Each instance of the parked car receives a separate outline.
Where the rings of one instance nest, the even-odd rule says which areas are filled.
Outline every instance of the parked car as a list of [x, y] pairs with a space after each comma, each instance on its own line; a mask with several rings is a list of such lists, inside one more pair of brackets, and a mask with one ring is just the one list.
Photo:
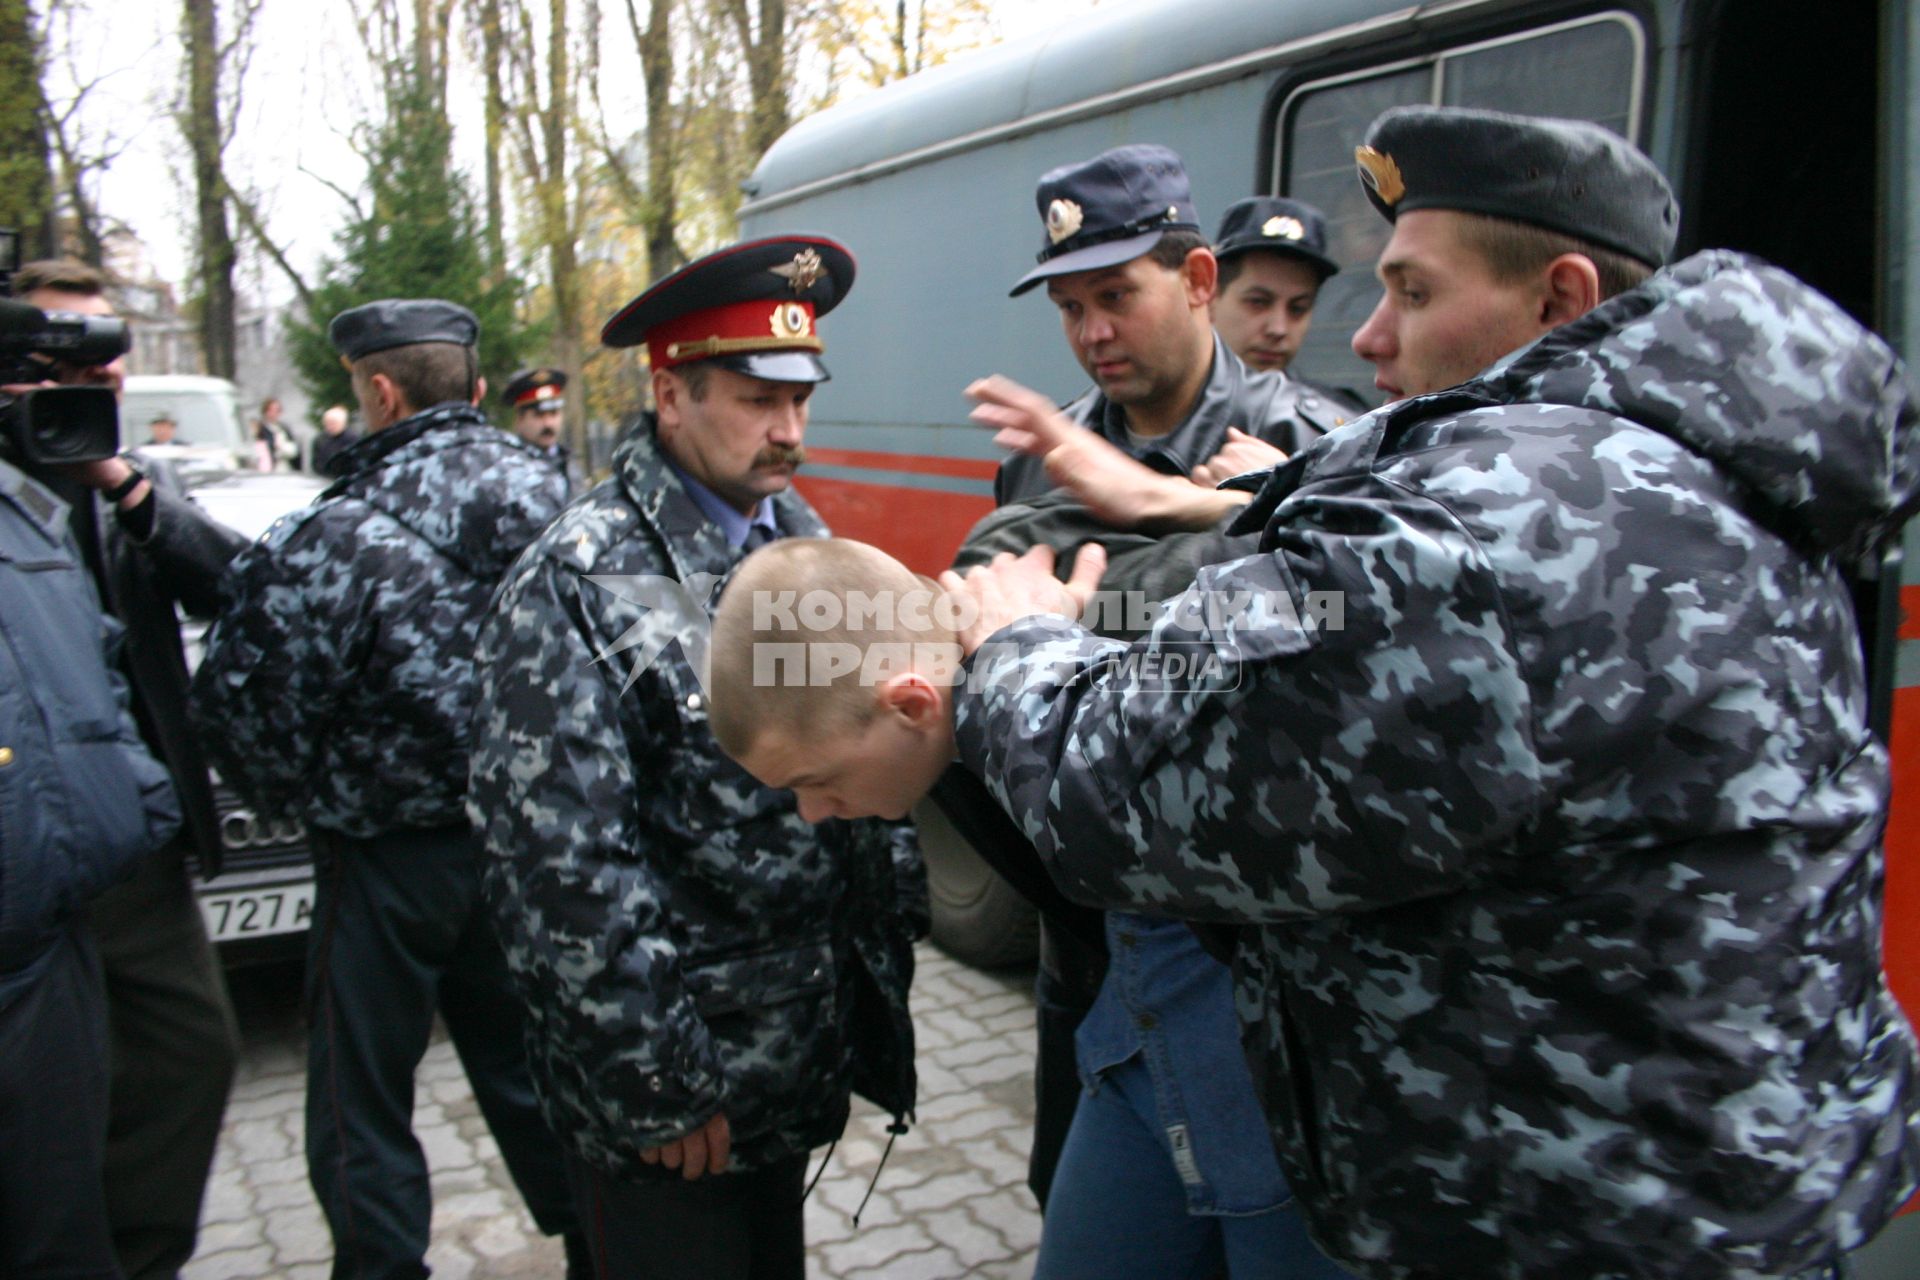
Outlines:
[[[314, 878], [311, 853], [303, 825], [296, 818], [260, 816], [214, 775], [224, 863], [218, 876], [208, 878], [196, 860], [189, 860], [194, 889], [209, 934], [231, 964], [281, 953], [292, 938], [306, 931], [313, 906]], [[326, 481], [299, 473], [262, 473], [246, 471], [201, 480], [189, 494], [209, 515], [248, 537], [257, 538], [284, 514], [307, 504], [326, 487]], [[185, 618], [181, 628], [190, 670], [200, 659], [207, 622]]]
[[[234, 384], [226, 379], [183, 375], [134, 375], [126, 378], [121, 403], [123, 445], [139, 450], [143, 456], [167, 462], [190, 488], [202, 481], [253, 468], [253, 448]], [[173, 443], [162, 445], [148, 444], [151, 421], [163, 413], [178, 426]]]

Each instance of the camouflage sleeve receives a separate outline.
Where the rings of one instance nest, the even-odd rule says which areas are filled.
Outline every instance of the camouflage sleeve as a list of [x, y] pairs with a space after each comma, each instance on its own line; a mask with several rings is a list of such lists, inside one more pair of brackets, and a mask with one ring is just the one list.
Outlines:
[[909, 937], [916, 941], [926, 938], [930, 930], [930, 909], [927, 880], [917, 828], [911, 820], [886, 823], [883, 828], [892, 866], [896, 909]]
[[321, 521], [288, 521], [235, 558], [225, 576], [226, 606], [207, 633], [205, 651], [193, 679], [191, 700], [211, 760], [223, 779], [252, 804], [268, 812], [297, 815], [311, 790], [342, 679], [367, 621], [350, 555], [327, 542]]
[[1362, 476], [1346, 491], [1295, 497], [1280, 513], [1275, 550], [1206, 570], [1139, 644], [1124, 648], [1056, 618], [1026, 620], [995, 635], [971, 661], [968, 684], [957, 699], [960, 760], [980, 774], [1041, 851], [1064, 890], [1087, 902], [1218, 922], [1267, 922], [1381, 907], [1454, 890], [1531, 818], [1541, 800], [1543, 766], [1532, 743], [1531, 704], [1490, 568], [1477, 544], [1443, 506]]
[[623, 665], [595, 661], [602, 649], [580, 595], [591, 588], [566, 567], [532, 553], [515, 567], [482, 630], [468, 807], [485, 845], [484, 886], [516, 980], [532, 1007], [543, 1040], [578, 1081], [568, 1092], [598, 1099], [605, 1115], [618, 1117], [597, 1138], [627, 1146], [627, 1157], [692, 1132], [724, 1107], [724, 1081], [718, 1056], [685, 983], [668, 894], [657, 872], [658, 860], [672, 855], [664, 835], [643, 823], [629, 732], [637, 730], [644, 683], [622, 695]]

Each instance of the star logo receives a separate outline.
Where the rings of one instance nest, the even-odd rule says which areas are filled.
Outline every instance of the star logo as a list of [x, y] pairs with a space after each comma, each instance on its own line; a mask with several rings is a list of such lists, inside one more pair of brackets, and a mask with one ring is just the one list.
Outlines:
[[610, 661], [621, 653], [632, 652], [632, 661], [620, 693], [625, 694], [645, 672], [652, 668], [671, 645], [676, 642], [705, 694], [712, 621], [707, 611], [708, 599], [722, 580], [721, 576], [698, 571], [683, 581], [656, 575], [588, 575], [587, 580], [625, 601], [641, 607], [643, 613], [624, 633], [595, 656], [595, 661]]

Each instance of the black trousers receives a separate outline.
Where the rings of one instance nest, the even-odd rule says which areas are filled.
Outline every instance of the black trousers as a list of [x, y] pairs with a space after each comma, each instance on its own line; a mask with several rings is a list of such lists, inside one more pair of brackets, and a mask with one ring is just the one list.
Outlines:
[[142, 862], [131, 877], [107, 891], [92, 905], [90, 926], [103, 969], [109, 1033], [111, 1080], [104, 1186], [115, 1250], [126, 1280], [172, 1280], [193, 1254], [201, 1207], [239, 1049], [238, 1031], [224, 980], [187, 877], [178, 843]]
[[539, 1229], [553, 1235], [573, 1232], [575, 1221], [561, 1146], [539, 1116], [526, 1058], [523, 1008], [510, 987], [503, 952], [479, 897], [479, 849], [468, 828], [395, 832], [363, 841], [316, 835], [318, 883], [309, 947], [309, 1043], [306, 1141], [310, 1178], [335, 1240], [335, 1280], [415, 1280], [425, 1276], [431, 1205], [427, 1163], [411, 1128], [415, 1072], [426, 1049], [438, 1009], [504, 1160]]
[[122, 1275], [114, 1259], [102, 1185], [108, 1106], [107, 1028], [99, 961], [84, 927], [76, 922], [37, 964], [30, 985], [12, 993], [0, 1013], [0, 1275], [12, 1280], [117, 1280]]
[[598, 1280], [805, 1280], [805, 1253], [802, 1199], [808, 1160], [802, 1156], [747, 1173], [727, 1173], [688, 1180], [671, 1170], [633, 1182], [611, 1179], [569, 1153], [568, 1170]]

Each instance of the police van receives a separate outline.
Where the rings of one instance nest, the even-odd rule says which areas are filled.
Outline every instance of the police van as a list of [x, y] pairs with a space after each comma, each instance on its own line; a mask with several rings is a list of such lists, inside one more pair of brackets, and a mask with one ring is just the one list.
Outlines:
[[[1676, 258], [1707, 246], [1741, 249], [1787, 267], [1889, 339], [1912, 369], [1920, 369], [1920, 206], [1919, 16], [1910, 0], [1854, 0], [1812, 7], [1790, 0], [1263, 0], [1139, 0], [1104, 7], [1058, 31], [954, 61], [801, 121], [768, 151], [746, 185], [742, 236], [804, 230], [841, 238], [859, 257], [859, 285], [826, 325], [835, 379], [815, 400], [801, 489], [837, 532], [881, 544], [921, 573], [944, 569], [965, 532], [989, 509], [998, 452], [987, 433], [968, 426], [964, 386], [993, 371], [1064, 398], [1087, 385], [1044, 299], [1006, 297], [1039, 245], [1031, 191], [1040, 173], [1123, 143], [1160, 142], [1182, 154], [1208, 231], [1231, 200], [1257, 193], [1305, 199], [1328, 213], [1330, 251], [1343, 270], [1325, 286], [1295, 367], [1319, 382], [1371, 388], [1372, 372], [1346, 345], [1380, 295], [1370, 269], [1389, 233], [1356, 182], [1352, 150], [1375, 115], [1396, 104], [1445, 104], [1595, 120], [1639, 144], [1669, 176], [1683, 207]], [[1920, 621], [1901, 622], [1901, 601], [1920, 606], [1920, 578], [1894, 550], [1883, 565], [1863, 566], [1856, 590], [1874, 683], [1876, 725], [1893, 743], [1895, 798], [1888, 834], [1887, 967], [1896, 995], [1920, 1014]], [[923, 829], [935, 891], [936, 940], [979, 962], [1012, 960], [1031, 945], [1031, 917], [937, 819]], [[1909, 1214], [1869, 1250], [1862, 1276], [1920, 1275], [1920, 1214]]]

